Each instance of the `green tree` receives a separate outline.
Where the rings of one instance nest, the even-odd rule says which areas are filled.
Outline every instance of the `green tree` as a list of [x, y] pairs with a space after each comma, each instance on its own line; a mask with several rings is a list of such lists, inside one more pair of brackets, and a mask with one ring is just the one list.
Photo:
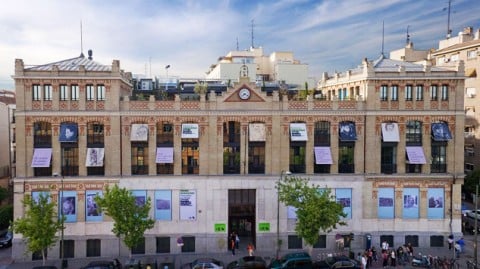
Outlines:
[[145, 230], [153, 228], [155, 222], [152, 218], [148, 218], [151, 205], [151, 198], [147, 198], [144, 205], [140, 206], [136, 204], [136, 198], [130, 191], [125, 188], [119, 188], [118, 185], [114, 185], [111, 189], [108, 185], [105, 191], [103, 197], [97, 196], [95, 199], [101, 211], [102, 211], [113, 219], [114, 223], [112, 231], [119, 239], [123, 239], [123, 241], [130, 251], [130, 256], [132, 248], [133, 248], [143, 241]]
[[338, 225], [346, 225], [346, 223], [340, 219], [347, 216], [343, 211], [343, 206], [336, 201], [329, 188], [321, 188], [317, 185], [311, 184], [309, 178], [304, 178], [292, 176], [284, 176], [277, 184], [279, 200], [288, 206], [292, 206], [296, 208], [297, 220], [295, 230], [298, 236], [304, 239], [308, 246], [314, 246], [318, 241], [319, 235], [319, 231], [325, 232], [329, 232]]
[[0, 186], [0, 204], [9, 197], [9, 193], [7, 189], [3, 187]]
[[51, 201], [50, 195], [46, 194], [40, 194], [38, 200], [34, 201], [30, 195], [25, 196], [24, 200], [22, 201], [25, 209], [25, 213], [23, 218], [19, 218], [14, 221], [12, 228], [15, 233], [19, 233], [23, 235], [26, 246], [26, 252], [28, 253], [41, 252], [44, 265], [47, 258], [46, 253], [47, 249], [54, 245], [58, 239], [57, 233], [63, 229], [62, 223], [65, 220], [58, 217], [57, 208], [57, 204]]
[[477, 169], [470, 172], [465, 176], [464, 183], [462, 187], [464, 192], [475, 194], [476, 190], [476, 185], [480, 184], [480, 169]]

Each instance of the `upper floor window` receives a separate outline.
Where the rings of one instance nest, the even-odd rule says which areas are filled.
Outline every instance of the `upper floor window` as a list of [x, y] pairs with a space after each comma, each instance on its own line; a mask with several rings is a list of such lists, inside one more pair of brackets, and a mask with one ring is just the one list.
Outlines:
[[95, 147], [95, 146], [99, 147], [103, 147], [104, 143], [104, 125], [100, 123], [96, 122], [89, 122], [87, 126], [87, 145], [90, 147]]
[[102, 101], [106, 100], [105, 99], [105, 86], [103, 85], [97, 85], [97, 100]]
[[423, 85], [417, 85], [416, 88], [416, 100], [418, 101], [422, 101], [423, 99]]
[[42, 147], [51, 147], [52, 141], [51, 142], [52, 136], [52, 131], [51, 124], [47, 122], [35, 122], [34, 125], [34, 146], [35, 148]]
[[391, 88], [391, 100], [394, 101], [398, 101], [398, 85], [392, 85]]
[[37, 84], [33, 85], [32, 86], [32, 95], [33, 101], [37, 101], [41, 100], [41, 95], [42, 97], [41, 90], [41, 86]]
[[438, 97], [438, 86], [436, 85], [431, 85], [430, 88], [430, 98], [432, 101], [436, 101]]
[[52, 86], [50, 85], [44, 85], [44, 100], [48, 101], [52, 100]]
[[162, 122], [157, 124], [156, 134], [157, 146], [164, 145], [173, 146], [173, 138], [174, 134], [173, 133], [173, 124], [172, 124], [168, 122]]
[[442, 84], [441, 93], [441, 100], [444, 101], [448, 100], [448, 95], [449, 89], [448, 85], [444, 84], [443, 86]]
[[413, 120], [411, 121], [407, 121], [406, 124], [406, 144], [411, 146], [416, 145], [422, 145], [422, 123], [419, 121]]
[[91, 101], [95, 100], [95, 95], [94, 86], [92, 85], [86, 85], [86, 99], [87, 101]]
[[380, 100], [383, 101], [387, 101], [388, 99], [388, 86], [386, 85], [382, 85], [380, 88]]
[[79, 99], [79, 86], [77, 85], [71, 85], [71, 100], [74, 101], [78, 101]]
[[457, 53], [452, 55], [451, 54], [450, 60], [453, 62], [455, 62], [459, 60], [459, 54]]
[[406, 85], [405, 90], [405, 100], [408, 101], [412, 101], [413, 97], [413, 86], [411, 85]]
[[475, 50], [471, 50], [467, 52], [467, 59], [472, 59], [476, 58], [477, 54], [477, 51]]
[[65, 101], [68, 100], [68, 93], [69, 89], [67, 85], [60, 85], [60, 99], [61, 101]]
[[314, 132], [314, 145], [319, 146], [325, 145], [324, 146], [330, 145], [330, 122], [326, 121], [320, 121], [322, 122], [317, 122], [315, 123]]

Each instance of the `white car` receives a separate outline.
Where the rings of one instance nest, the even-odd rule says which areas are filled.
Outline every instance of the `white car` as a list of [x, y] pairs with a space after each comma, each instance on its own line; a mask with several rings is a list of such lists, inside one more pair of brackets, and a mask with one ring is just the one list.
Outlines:
[[475, 214], [475, 210], [467, 211], [466, 214], [468, 217], [480, 219], [480, 209], [477, 209]]

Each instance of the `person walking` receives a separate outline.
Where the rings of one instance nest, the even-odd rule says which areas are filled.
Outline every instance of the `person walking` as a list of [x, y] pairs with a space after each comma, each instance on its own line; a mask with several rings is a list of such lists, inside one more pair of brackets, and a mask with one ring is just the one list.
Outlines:
[[392, 248], [390, 254], [391, 265], [392, 267], [396, 267], [396, 254], [395, 249]]
[[249, 243], [247, 246], [247, 251], [249, 256], [253, 256], [254, 251], [254, 247], [252, 243]]
[[235, 238], [235, 233], [232, 233], [230, 236], [230, 246], [232, 254], [233, 257], [235, 255], [235, 251], [236, 245], [235, 247], [235, 242], [236, 236]]

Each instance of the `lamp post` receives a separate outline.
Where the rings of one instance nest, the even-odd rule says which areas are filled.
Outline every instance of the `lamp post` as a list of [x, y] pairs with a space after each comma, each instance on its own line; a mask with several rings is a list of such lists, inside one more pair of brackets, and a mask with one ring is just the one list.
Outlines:
[[279, 178], [277, 184], [277, 212], [276, 231], [276, 258], [279, 259], [280, 245], [280, 234], [279, 230], [280, 226], [279, 224], [280, 218], [279, 213], [280, 215], [280, 208], [279, 189], [280, 183], [282, 180], [284, 175], [290, 175], [291, 173], [290, 171], [286, 171], [282, 170]]
[[478, 235], [478, 216], [477, 212], [478, 208], [478, 184], [476, 185], [475, 202], [475, 211], [474, 234], [474, 267], [477, 268], [478, 268], [477, 263], [477, 251], [478, 245], [477, 241]]
[[[60, 202], [59, 202], [61, 227], [60, 246], [60, 252], [61, 268], [63, 269], [65, 268], [64, 253], [64, 229], [65, 229], [64, 225], [64, 221], [63, 202], [64, 182], [64, 179], [63, 172], [61, 176], [60, 178], [61, 182]], [[57, 173], [53, 173], [54, 177], [59, 177], [60, 175]]]

